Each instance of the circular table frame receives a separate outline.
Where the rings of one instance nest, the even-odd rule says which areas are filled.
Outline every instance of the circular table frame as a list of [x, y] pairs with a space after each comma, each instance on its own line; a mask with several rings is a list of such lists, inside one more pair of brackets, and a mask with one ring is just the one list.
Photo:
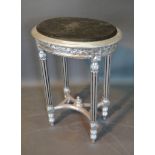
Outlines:
[[[114, 37], [102, 41], [86, 42], [77, 42], [65, 41], [47, 37], [39, 33], [36, 29], [36, 26], [32, 30], [32, 36], [36, 39], [36, 44], [38, 48], [41, 65], [45, 88], [45, 93], [47, 104], [47, 110], [49, 119], [49, 123], [53, 126], [55, 121], [55, 116], [54, 114], [56, 110], [63, 109], [70, 109], [75, 110], [81, 113], [87, 117], [90, 122], [90, 138], [94, 143], [97, 138], [97, 130], [98, 126], [97, 119], [97, 109], [102, 107], [102, 113], [103, 119], [106, 119], [108, 112], [108, 108], [110, 103], [109, 96], [110, 73], [111, 59], [111, 55], [115, 50], [117, 46], [118, 41], [120, 40], [122, 36], [121, 32], [117, 27], [117, 33]], [[68, 58], [85, 59], [90, 59], [91, 61], [90, 69], [91, 75], [90, 99], [90, 103], [83, 103], [80, 97], [74, 98], [71, 96], [71, 92], [69, 87], [68, 66]], [[54, 105], [50, 88], [50, 83], [48, 71], [47, 58], [47, 52], [55, 55], [62, 56], [62, 60], [64, 77], [64, 100], [54, 107]], [[103, 92], [103, 96], [100, 102], [97, 101], [97, 87], [99, 67], [99, 62], [103, 56], [105, 59], [104, 73]]]

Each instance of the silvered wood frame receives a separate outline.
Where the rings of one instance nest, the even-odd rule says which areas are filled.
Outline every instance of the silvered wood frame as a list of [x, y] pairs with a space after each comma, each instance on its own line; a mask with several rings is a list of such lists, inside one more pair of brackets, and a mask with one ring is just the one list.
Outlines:
[[[102, 115], [105, 119], [108, 113], [108, 107], [110, 103], [109, 98], [109, 83], [110, 73], [111, 55], [115, 50], [117, 46], [117, 42], [120, 40], [121, 34], [118, 35], [118, 33], [116, 38], [115, 36], [113, 41], [111, 38], [111, 43], [107, 42], [107, 44], [104, 43], [103, 46], [92, 48], [84, 47], [69, 47], [58, 45], [53, 44], [48, 41], [46, 42], [38, 38], [34, 38], [36, 39], [36, 44], [38, 48], [39, 52], [39, 56], [41, 64], [43, 78], [44, 80], [45, 89], [45, 93], [47, 104], [47, 108], [49, 120], [50, 125], [54, 125], [55, 120], [54, 116], [54, 112], [57, 110], [62, 109], [71, 109], [79, 112], [86, 116], [90, 122], [90, 139], [94, 142], [97, 138], [97, 128], [98, 126], [96, 118], [97, 116], [97, 109], [101, 107], [102, 109]], [[70, 93], [69, 85], [68, 68], [68, 58], [85, 59], [90, 59], [91, 61], [90, 68], [91, 76], [90, 99], [90, 103], [83, 103], [80, 97], [73, 98]], [[62, 56], [63, 73], [64, 77], [64, 100], [57, 105], [55, 107], [52, 100], [52, 96], [50, 88], [50, 82], [48, 73], [47, 56], [46, 52], [60, 56]], [[104, 71], [103, 94], [103, 98], [99, 103], [97, 100], [97, 83], [98, 79], [99, 63], [98, 63], [101, 59], [103, 56], [105, 59]]]

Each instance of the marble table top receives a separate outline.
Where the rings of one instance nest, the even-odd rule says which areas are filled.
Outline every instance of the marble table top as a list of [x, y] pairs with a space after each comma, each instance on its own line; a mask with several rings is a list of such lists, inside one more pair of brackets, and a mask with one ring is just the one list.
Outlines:
[[38, 32], [47, 37], [68, 41], [88, 42], [93, 41], [99, 41], [111, 38], [116, 35], [117, 31], [116, 27], [109, 23], [104, 21], [93, 19], [84, 18], [72, 17], [58, 17], [60, 18], [55, 18], [46, 20], [37, 25], [36, 28]]

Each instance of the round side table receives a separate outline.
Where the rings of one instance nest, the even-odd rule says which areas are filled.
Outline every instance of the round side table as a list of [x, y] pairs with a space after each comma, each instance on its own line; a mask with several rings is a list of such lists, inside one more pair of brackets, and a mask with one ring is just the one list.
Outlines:
[[[47, 104], [47, 110], [50, 124], [54, 126], [55, 119], [54, 114], [56, 110], [63, 109], [70, 109], [75, 110], [83, 114], [89, 119], [90, 123], [90, 138], [94, 143], [97, 138], [97, 130], [98, 124], [97, 119], [97, 109], [102, 107], [102, 113], [103, 119], [106, 119], [108, 112], [108, 108], [110, 103], [109, 96], [109, 83], [110, 73], [111, 55], [115, 50], [118, 42], [121, 38], [121, 31], [116, 27], [106, 22], [98, 20], [92, 19], [83, 18], [67, 17], [62, 17], [60, 18], [55, 18], [46, 20], [35, 26], [32, 30], [32, 36], [35, 38], [37, 47], [38, 48], [44, 82], [45, 88], [45, 93]], [[91, 72], [90, 103], [83, 103], [80, 97], [72, 98], [69, 86], [69, 81], [67, 64], [68, 58], [81, 59], [91, 59], [90, 72]], [[50, 83], [48, 71], [47, 60], [46, 52], [62, 57], [64, 78], [64, 100], [60, 103], [58, 105], [54, 106], [52, 99], [52, 94], [50, 88]], [[99, 62], [103, 56], [105, 60], [104, 69], [103, 96], [100, 102], [97, 101], [97, 87], [99, 67]]]

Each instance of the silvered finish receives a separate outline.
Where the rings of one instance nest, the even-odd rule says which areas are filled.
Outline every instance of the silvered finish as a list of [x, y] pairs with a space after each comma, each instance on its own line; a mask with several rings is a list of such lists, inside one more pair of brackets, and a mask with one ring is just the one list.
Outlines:
[[[46, 37], [39, 34], [35, 29], [32, 31], [35, 38], [37, 47], [38, 47], [41, 65], [45, 88], [45, 93], [47, 104], [47, 108], [50, 125], [54, 125], [55, 120], [54, 115], [54, 111], [61, 109], [71, 109], [79, 112], [86, 116], [90, 122], [90, 138], [94, 143], [97, 138], [97, 109], [102, 107], [102, 115], [105, 119], [108, 114], [108, 107], [110, 103], [109, 98], [109, 86], [111, 55], [115, 50], [118, 42], [121, 38], [121, 31], [117, 28], [118, 32], [117, 35], [109, 39], [97, 42], [85, 42], [87, 43], [79, 42], [70, 42]], [[69, 84], [68, 69], [68, 65], [67, 58], [86, 59], [90, 59], [91, 61], [90, 69], [91, 73], [91, 82], [90, 93], [91, 91], [90, 98], [90, 103], [82, 103], [82, 99], [78, 96], [75, 98], [72, 97], [70, 93]], [[55, 55], [62, 56], [63, 71], [64, 77], [64, 95], [65, 99], [56, 106], [53, 105], [51, 92], [50, 87], [50, 82], [48, 73], [47, 60], [47, 56], [44, 51]], [[98, 77], [99, 65], [98, 63], [101, 59], [101, 57], [105, 57], [104, 77], [103, 88], [104, 86], [103, 99], [98, 104], [97, 100], [97, 87]]]
[[68, 62], [67, 58], [63, 57], [62, 58], [63, 68], [64, 82], [64, 96], [66, 97], [70, 94], [69, 83], [68, 69]]
[[97, 83], [98, 79], [97, 81], [98, 76], [99, 64], [98, 65], [99, 58], [97, 57], [95, 57], [93, 58], [92, 59], [90, 68], [91, 72], [91, 91], [90, 89], [91, 95], [91, 115], [90, 130], [90, 137], [93, 142], [95, 142], [95, 141], [97, 137], [97, 127], [96, 123], [97, 111]]
[[103, 101], [102, 114], [102, 115], [105, 120], [108, 114], [108, 108], [110, 104], [109, 98], [109, 94], [110, 80], [110, 75], [111, 61], [111, 55], [107, 55], [106, 57], [105, 55], [105, 61], [104, 72], [104, 76], [103, 91], [103, 99], [102, 103]]
[[82, 101], [80, 97], [78, 96], [77, 95], [76, 102], [75, 103], [77, 107], [83, 107]]
[[117, 43], [112, 44], [110, 45], [106, 45], [102, 47], [92, 48], [75, 48], [62, 46], [56, 45], [50, 43], [39, 41], [41, 40], [36, 40], [37, 46], [42, 49], [48, 52], [49, 53], [60, 56], [65, 57], [75, 58], [80, 59], [91, 59], [93, 55], [100, 55], [100, 57], [103, 57], [110, 54], [114, 52], [117, 46]]
[[48, 105], [48, 107], [47, 112], [48, 110], [49, 123], [52, 125], [54, 125], [54, 120], [55, 122], [54, 117], [54, 108], [52, 100], [51, 92], [50, 87], [50, 82], [48, 72], [47, 62], [47, 58], [46, 53], [42, 50], [39, 49], [39, 56], [41, 65], [43, 80], [44, 80], [45, 92], [46, 101]]
[[[90, 116], [89, 111], [88, 111], [83, 107], [78, 105], [77, 103], [77, 99], [72, 98], [74, 97], [69, 96], [66, 98], [60, 103], [56, 106], [55, 105], [54, 110], [65, 109], [71, 109], [79, 112], [86, 116], [88, 119], [89, 120], [90, 120]], [[72, 104], [68, 103], [68, 99], [71, 103], [72, 101]]]
[[[55, 120], [54, 115], [54, 111], [61, 109], [71, 109], [79, 112], [86, 116], [90, 122], [90, 138], [94, 143], [97, 138], [97, 126], [98, 126], [96, 118], [97, 118], [97, 109], [101, 107], [102, 107], [102, 115], [105, 119], [108, 113], [108, 107], [110, 103], [109, 98], [109, 81], [110, 73], [111, 55], [109, 55], [105, 56], [104, 80], [104, 88], [103, 99], [99, 104], [97, 101], [97, 87], [98, 77], [99, 65], [98, 63], [101, 59], [102, 55], [102, 51], [100, 50], [93, 53], [91, 53], [91, 63], [90, 67], [91, 75], [91, 87], [90, 93], [91, 91], [90, 97], [91, 95], [90, 101], [92, 103], [82, 103], [82, 100], [78, 95], [75, 100], [70, 94], [69, 84], [68, 69], [68, 65], [67, 58], [63, 57], [62, 60], [63, 67], [64, 81], [64, 93], [65, 99], [55, 107], [53, 105], [50, 87], [50, 83], [49, 78], [47, 64], [47, 58], [46, 54], [43, 49], [39, 48], [41, 47], [37, 44], [39, 51], [39, 55], [41, 63], [42, 72], [45, 86], [45, 94], [47, 102], [47, 108], [50, 125], [54, 125]], [[86, 108], [90, 108], [90, 110], [88, 109]]]
[[54, 114], [54, 106], [53, 105], [49, 105], [48, 104], [47, 109], [48, 114], [49, 122], [51, 125], [52, 126], [54, 126], [55, 119]]

